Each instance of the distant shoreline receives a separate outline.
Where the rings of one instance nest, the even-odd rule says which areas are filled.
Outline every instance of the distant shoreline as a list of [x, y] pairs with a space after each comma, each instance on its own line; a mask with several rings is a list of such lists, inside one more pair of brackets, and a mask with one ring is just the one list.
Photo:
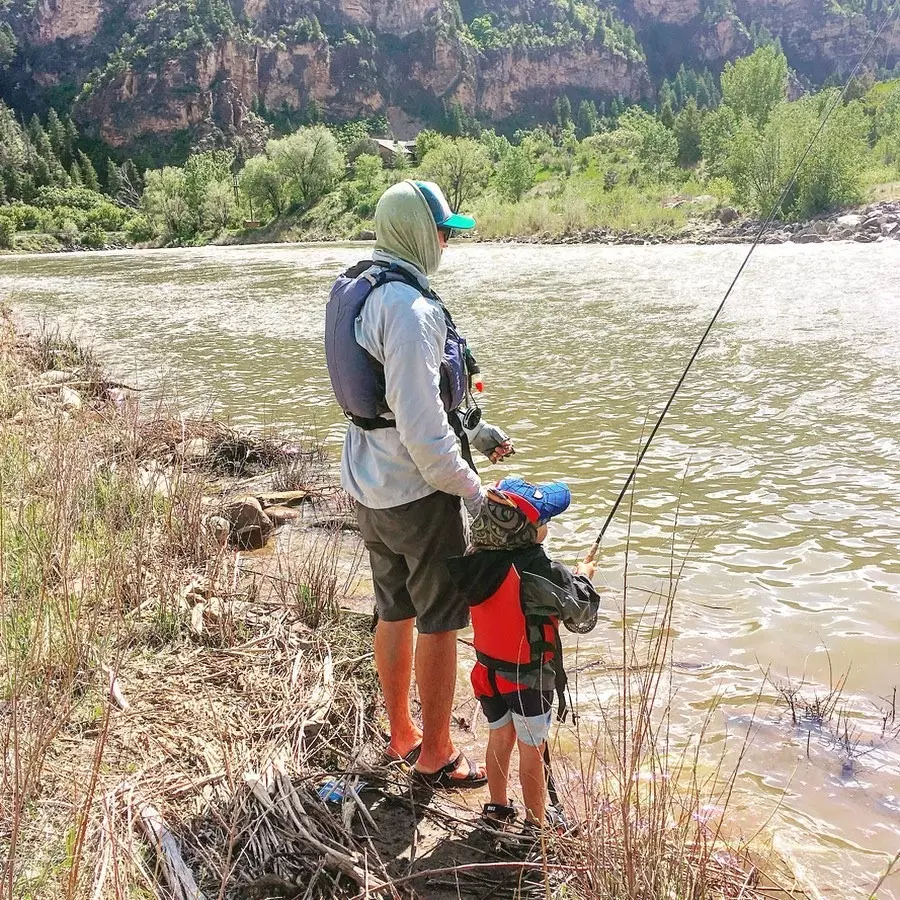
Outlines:
[[[696, 245], [748, 244], [754, 241], [763, 223], [761, 219], [741, 216], [734, 208], [724, 207], [715, 217], [693, 219], [677, 233], [648, 233], [597, 228], [561, 233], [515, 234], [482, 238], [478, 234], [464, 243], [499, 244], [581, 245], [596, 244], [611, 246]], [[803, 244], [837, 242], [876, 243], [900, 240], [900, 200], [887, 200], [829, 213], [804, 222], [788, 223], [775, 220], [771, 223], [760, 242], [768, 245], [790, 243]], [[102, 248], [89, 248], [76, 245], [36, 246], [0, 252], [0, 258], [45, 253], [79, 252], [100, 249], [175, 249], [179, 246], [245, 246], [271, 244], [374, 242], [374, 232], [363, 231], [339, 237], [299, 233], [291, 227], [280, 229], [259, 229], [229, 234], [205, 244], [187, 245], [132, 245], [116, 240]]]

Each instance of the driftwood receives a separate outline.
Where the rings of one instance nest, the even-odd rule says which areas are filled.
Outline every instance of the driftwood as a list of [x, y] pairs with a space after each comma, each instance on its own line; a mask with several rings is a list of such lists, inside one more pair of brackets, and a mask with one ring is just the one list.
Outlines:
[[177, 900], [205, 900], [204, 896], [197, 885], [192, 873], [183, 860], [178, 843], [156, 809], [151, 804], [145, 804], [140, 811], [140, 821], [147, 836], [152, 843], [162, 865], [167, 882]]

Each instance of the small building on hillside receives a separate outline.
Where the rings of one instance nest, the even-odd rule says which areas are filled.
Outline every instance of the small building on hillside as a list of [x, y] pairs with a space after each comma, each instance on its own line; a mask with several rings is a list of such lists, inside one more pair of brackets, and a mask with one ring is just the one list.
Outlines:
[[382, 159], [386, 167], [408, 166], [415, 161], [415, 141], [399, 141], [381, 138], [370, 138], [371, 152], [377, 153]]

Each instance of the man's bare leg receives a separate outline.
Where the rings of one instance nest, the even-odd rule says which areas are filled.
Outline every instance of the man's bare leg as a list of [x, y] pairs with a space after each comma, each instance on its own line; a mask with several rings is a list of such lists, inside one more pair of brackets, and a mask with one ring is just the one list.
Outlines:
[[[418, 635], [415, 654], [416, 680], [422, 710], [423, 742], [416, 768], [424, 773], [436, 772], [453, 759], [457, 753], [451, 738], [450, 721], [457, 677], [457, 660], [456, 631]], [[468, 767], [462, 759], [456, 771], [462, 778], [468, 774]], [[480, 766], [478, 774], [484, 774]]]
[[422, 732], [413, 722], [410, 705], [410, 690], [412, 675], [414, 618], [393, 622], [379, 621], [376, 628], [374, 643], [375, 663], [381, 685], [391, 732], [389, 752], [399, 758], [407, 754], [422, 741]]

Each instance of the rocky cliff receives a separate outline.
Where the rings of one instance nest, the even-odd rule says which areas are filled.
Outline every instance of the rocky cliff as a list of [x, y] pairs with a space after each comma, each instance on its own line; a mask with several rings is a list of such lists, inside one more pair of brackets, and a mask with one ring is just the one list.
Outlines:
[[[336, 120], [385, 114], [400, 138], [458, 108], [485, 121], [516, 123], [547, 115], [557, 97], [637, 100], [653, 98], [655, 83], [682, 65], [719, 67], [728, 59], [751, 49], [761, 35], [779, 37], [792, 65], [811, 83], [848, 71], [860, 56], [879, 20], [879, 0], [618, 0], [585, 0], [567, 5], [548, 0], [267, 0], [8, 0], [0, 15], [15, 36], [17, 51], [0, 75], [0, 95], [27, 115], [51, 103], [59, 107], [73, 100], [76, 118], [104, 141], [121, 147], [154, 136], [242, 132], [256, 110], [319, 115]], [[892, 69], [900, 57], [900, 25], [895, 23], [879, 39], [869, 64]]]

